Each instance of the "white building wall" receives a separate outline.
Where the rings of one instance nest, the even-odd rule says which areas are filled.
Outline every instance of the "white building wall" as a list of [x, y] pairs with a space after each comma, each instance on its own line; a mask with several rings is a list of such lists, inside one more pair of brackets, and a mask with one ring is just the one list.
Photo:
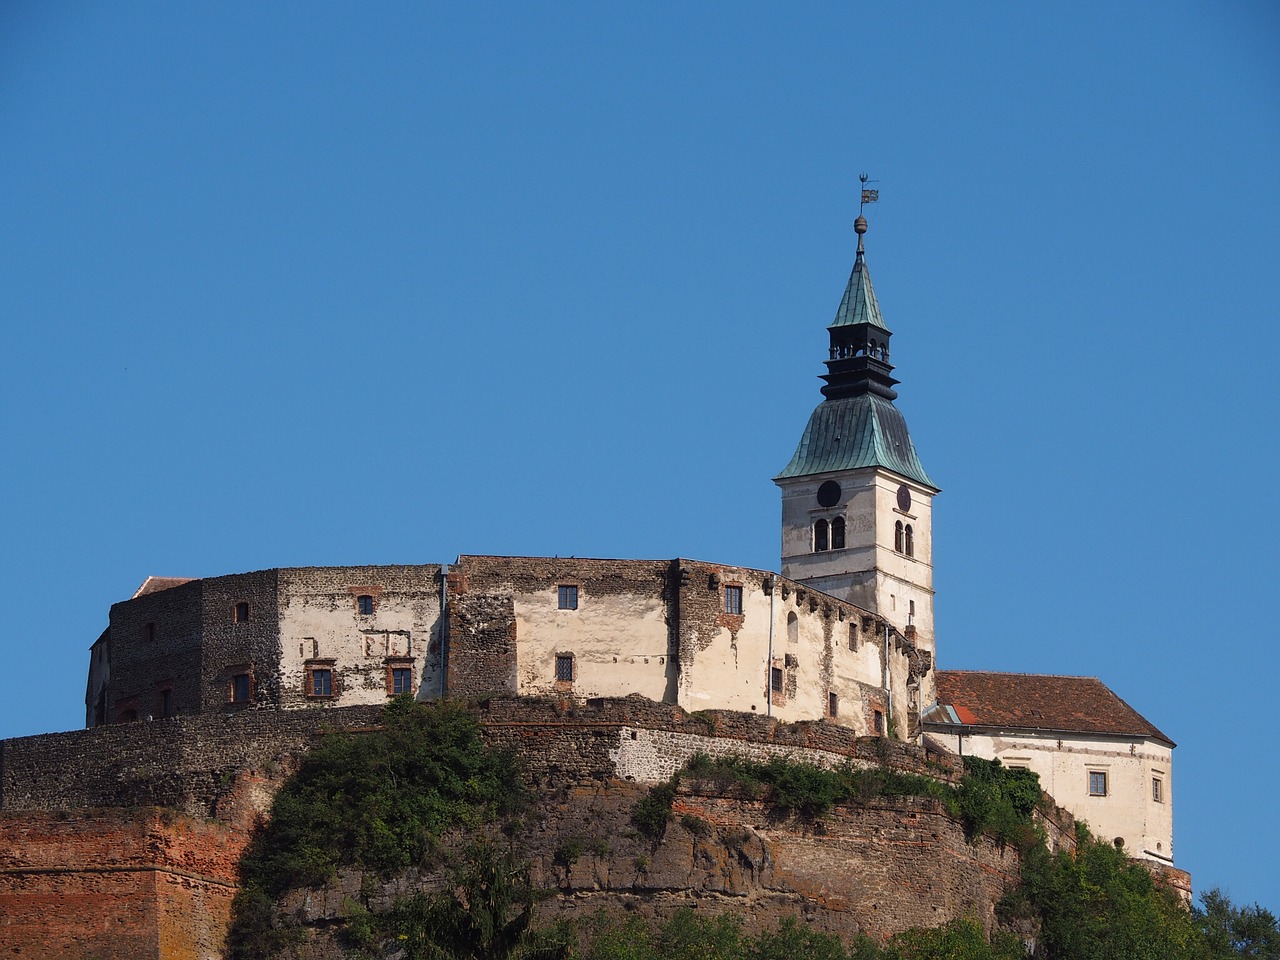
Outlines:
[[[439, 567], [434, 564], [410, 567], [350, 567], [281, 569], [279, 576], [279, 607], [281, 707], [289, 708], [330, 705], [380, 704], [389, 700], [388, 667], [411, 669], [415, 695], [424, 700], [439, 695], [438, 631], [440, 618]], [[309, 687], [309, 669], [331, 669], [334, 689], [330, 697], [314, 697]], [[357, 604], [361, 594], [373, 597], [373, 613], [362, 615]]]
[[[1153, 739], [1080, 734], [1050, 735], [1008, 731], [945, 737], [958, 753], [999, 760], [1007, 766], [1025, 767], [1039, 775], [1042, 788], [1079, 820], [1086, 822], [1094, 836], [1111, 841], [1121, 838], [1127, 855], [1173, 863], [1171, 747]], [[1107, 795], [1090, 795], [1090, 773], [1106, 773]], [[1154, 798], [1152, 783], [1159, 779], [1161, 799]]]
[[[577, 609], [560, 609], [554, 583], [550, 588], [512, 594], [516, 621], [517, 682], [520, 695], [551, 695], [568, 692], [577, 697], [620, 697], [635, 693], [660, 702], [669, 697], [669, 676], [674, 673], [669, 661], [669, 645], [665, 603], [656, 593], [625, 593], [593, 594], [588, 583], [577, 582]], [[556, 656], [560, 654], [574, 657], [574, 677], [570, 685], [556, 680]]]

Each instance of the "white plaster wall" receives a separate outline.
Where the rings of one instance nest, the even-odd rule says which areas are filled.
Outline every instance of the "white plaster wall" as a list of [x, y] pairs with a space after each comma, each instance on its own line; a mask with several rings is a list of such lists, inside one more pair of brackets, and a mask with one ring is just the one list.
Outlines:
[[[864, 702], [864, 687], [882, 688], [882, 636], [873, 625], [870, 633], [860, 628], [864, 612], [799, 584], [775, 582], [771, 610], [770, 595], [757, 581], [744, 587], [742, 622], [736, 632], [721, 624], [692, 638], [698, 653], [680, 674], [679, 704], [687, 710], [729, 709], [766, 714], [787, 722], [827, 718], [830, 692], [838, 696], [838, 713], [832, 720], [863, 736], [874, 734], [869, 721], [871, 706]], [[890, 659], [896, 687], [906, 697], [907, 658], [898, 655]], [[784, 670], [784, 691], [770, 695], [770, 666]], [[900, 737], [906, 734], [905, 722], [897, 727]], [[856, 629], [856, 640], [851, 644], [850, 625]], [[795, 614], [794, 637], [788, 620]]]
[[[331, 705], [380, 704], [388, 701], [386, 674], [388, 658], [411, 658], [417, 698], [429, 699], [439, 695], [438, 635], [440, 616], [438, 566], [422, 566], [409, 575], [404, 567], [306, 568], [281, 570], [279, 580], [281, 705], [286, 708]], [[337, 694], [331, 700], [310, 700], [303, 691], [306, 661], [332, 658]], [[363, 591], [375, 595], [374, 614], [365, 616], [357, 612], [356, 596]]]
[[[947, 738], [958, 753], [999, 760], [1007, 766], [1024, 766], [1039, 775], [1042, 788], [1101, 839], [1123, 838], [1126, 854], [1173, 863], [1171, 748], [1157, 740], [1080, 735], [1063, 738], [1015, 733], [964, 735], [962, 745], [954, 733]], [[1090, 770], [1107, 772], [1108, 796], [1090, 796], [1088, 786]], [[1152, 796], [1152, 776], [1162, 779], [1163, 802], [1155, 802]]]
[[[668, 677], [675, 667], [669, 663], [668, 636], [665, 606], [659, 594], [592, 594], [586, 585], [579, 586], [577, 610], [558, 610], [558, 596], [554, 585], [548, 589], [513, 595], [516, 620], [518, 692], [523, 695], [570, 693], [576, 697], [615, 697], [636, 693], [657, 701], [669, 700]], [[575, 676], [571, 690], [555, 682], [555, 655], [569, 653], [575, 657]]]

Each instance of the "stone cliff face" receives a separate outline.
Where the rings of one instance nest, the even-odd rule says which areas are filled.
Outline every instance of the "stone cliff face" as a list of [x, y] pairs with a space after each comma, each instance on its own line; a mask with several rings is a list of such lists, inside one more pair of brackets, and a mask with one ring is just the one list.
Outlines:
[[[764, 758], [780, 754], [819, 763], [888, 764], [950, 780], [958, 774], [955, 762], [877, 739], [851, 740], [847, 729], [824, 723], [781, 725], [764, 717], [731, 713], [690, 716], [675, 707], [629, 698], [584, 704], [502, 699], [479, 708], [486, 740], [521, 752], [537, 800], [510, 841], [532, 865], [534, 885], [556, 893], [539, 906], [539, 922], [629, 909], [658, 919], [685, 905], [705, 912], [734, 911], [754, 928], [793, 914], [825, 932], [879, 936], [971, 915], [990, 927], [995, 903], [1019, 871], [1016, 854], [981, 838], [972, 845], [937, 801], [920, 798], [882, 799], [831, 812], [817, 822], [781, 817], [765, 805], [707, 782], [683, 780], [674, 804], [674, 819], [658, 843], [637, 835], [629, 817], [651, 784], [665, 780], [696, 751]], [[310, 742], [325, 729], [359, 730], [377, 722], [377, 711], [358, 709], [174, 720], [0, 742], [0, 951], [11, 956], [74, 960], [220, 958], [239, 853], [274, 792]], [[342, 956], [332, 928], [354, 900], [378, 908], [415, 889], [439, 888], [443, 877], [429, 874], [374, 886], [349, 873], [326, 889], [294, 893], [281, 907], [312, 930], [303, 955], [316, 959]]]

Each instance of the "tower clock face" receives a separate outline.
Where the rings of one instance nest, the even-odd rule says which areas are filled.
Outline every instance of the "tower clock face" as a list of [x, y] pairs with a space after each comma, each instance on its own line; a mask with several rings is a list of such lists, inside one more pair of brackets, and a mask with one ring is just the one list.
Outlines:
[[839, 502], [842, 492], [839, 483], [830, 480], [821, 484], [817, 492], [817, 500], [819, 505], [824, 508], [829, 508], [834, 506]]
[[910, 510], [912, 502], [911, 493], [909, 489], [906, 485], [900, 485], [897, 491], [897, 503], [900, 510], [906, 512]]

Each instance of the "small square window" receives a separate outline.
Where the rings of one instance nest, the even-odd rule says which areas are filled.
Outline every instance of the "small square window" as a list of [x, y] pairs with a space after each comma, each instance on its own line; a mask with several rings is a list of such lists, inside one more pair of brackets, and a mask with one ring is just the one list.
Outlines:
[[574, 674], [574, 657], [570, 654], [557, 654], [555, 660], [555, 677], [556, 681], [565, 682], [571, 682], [575, 679]]
[[576, 610], [578, 607], [578, 594], [579, 588], [575, 585], [560, 585], [557, 587], [558, 601], [558, 608], [564, 610]]
[[312, 697], [327, 697], [332, 696], [332, 671], [327, 668], [315, 668], [310, 671], [310, 679], [309, 692]]
[[784, 689], [784, 672], [782, 667], [771, 667], [771, 691], [777, 693], [782, 693]]
[[730, 614], [741, 615], [743, 611], [743, 587], [735, 585], [730, 585], [724, 587], [724, 606], [725, 612]]
[[248, 703], [250, 699], [251, 684], [250, 683], [250, 676], [247, 672], [234, 675], [231, 679], [231, 703]]
[[1152, 800], [1157, 803], [1163, 803], [1163, 783], [1161, 778], [1157, 777], [1153, 777], [1152, 782]]
[[242, 601], [236, 603], [234, 609], [234, 623], [245, 623], [249, 621], [250, 617], [250, 606], [248, 602]]
[[1108, 791], [1107, 774], [1105, 771], [1089, 771], [1088, 777], [1089, 795], [1101, 797], [1106, 796]]
[[391, 671], [392, 688], [391, 691], [393, 695], [398, 695], [413, 692], [413, 683], [412, 670], [409, 668], [393, 667]]
[[357, 597], [357, 611], [359, 615], [368, 616], [373, 615], [374, 611], [374, 599], [372, 595], [368, 594], [362, 594]]

